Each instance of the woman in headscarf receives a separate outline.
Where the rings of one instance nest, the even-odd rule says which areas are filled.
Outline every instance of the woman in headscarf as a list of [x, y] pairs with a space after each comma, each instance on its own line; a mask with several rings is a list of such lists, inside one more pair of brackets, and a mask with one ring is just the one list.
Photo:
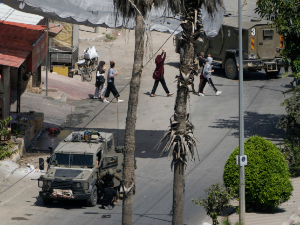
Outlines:
[[170, 93], [166, 85], [164, 77], [164, 62], [166, 57], [166, 53], [164, 49], [161, 49], [162, 51], [161, 55], [158, 55], [155, 60], [156, 66], [156, 68], [153, 74], [153, 79], [155, 79], [155, 82], [150, 96], [153, 97], [157, 96], [155, 94], [155, 92], [159, 83], [160, 81], [164, 89], [167, 94], [167, 96], [172, 96], [173, 94], [174, 93]]
[[96, 80], [95, 87], [96, 87], [94, 95], [94, 99], [95, 99], [99, 98], [99, 94], [100, 94], [100, 98], [103, 99], [103, 94], [106, 89], [105, 80], [104, 76], [106, 69], [105, 63], [104, 61], [100, 61], [97, 69], [96, 76]]
[[217, 90], [215, 87], [211, 78], [211, 73], [214, 72], [212, 62], [213, 59], [212, 59], [209, 54], [209, 57], [207, 57], [205, 67], [204, 65], [203, 74], [204, 78], [205, 78], [202, 84], [200, 91], [199, 96], [206, 96], [203, 93], [204, 86], [205, 86], [207, 82], [209, 85], [214, 91], [217, 96], [221, 94], [222, 92]]

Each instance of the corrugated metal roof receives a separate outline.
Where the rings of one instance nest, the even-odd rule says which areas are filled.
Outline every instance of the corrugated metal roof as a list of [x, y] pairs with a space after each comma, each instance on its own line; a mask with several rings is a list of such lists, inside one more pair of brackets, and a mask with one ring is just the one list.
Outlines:
[[19, 23], [0, 21], [0, 64], [13, 67], [19, 67], [25, 60], [28, 55], [29, 55], [38, 39], [42, 36], [46, 27], [41, 25], [31, 25]]
[[27, 24], [37, 25], [43, 18], [43, 17], [38, 15], [27, 13], [22, 12], [8, 6], [2, 3], [0, 3], [0, 20], [4, 20], [6, 21], [22, 23]]

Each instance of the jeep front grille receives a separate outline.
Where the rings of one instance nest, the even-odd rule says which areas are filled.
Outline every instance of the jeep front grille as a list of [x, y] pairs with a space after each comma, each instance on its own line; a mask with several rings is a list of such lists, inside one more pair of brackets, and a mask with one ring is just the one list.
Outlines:
[[59, 181], [55, 180], [52, 183], [52, 189], [72, 189], [72, 181], [60, 180]]

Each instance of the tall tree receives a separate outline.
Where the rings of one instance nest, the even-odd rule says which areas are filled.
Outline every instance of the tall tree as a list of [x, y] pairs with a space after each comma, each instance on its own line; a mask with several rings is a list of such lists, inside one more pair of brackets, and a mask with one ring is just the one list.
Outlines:
[[151, 10], [152, 4], [156, 7], [163, 5], [171, 9], [174, 14], [182, 13], [182, 23], [185, 45], [185, 54], [183, 58], [183, 62], [180, 68], [180, 76], [178, 79], [178, 88], [175, 106], [175, 112], [171, 123], [170, 132], [165, 136], [169, 138], [170, 145], [168, 149], [173, 148], [174, 180], [173, 215], [173, 224], [183, 224], [183, 211], [184, 189], [184, 166], [187, 162], [186, 156], [190, 153], [194, 158], [193, 149], [195, 142], [193, 136], [193, 126], [188, 120], [186, 109], [188, 90], [187, 86], [193, 82], [193, 76], [195, 75], [197, 66], [194, 62], [194, 43], [198, 38], [202, 32], [201, 16], [200, 11], [201, 5], [205, 4], [209, 13], [215, 12], [217, 4], [221, 4], [223, 0], [127, 0], [114, 0], [114, 4], [117, 11], [123, 18], [124, 25], [131, 18], [135, 17], [136, 22], [135, 35], [135, 42], [134, 61], [131, 81], [125, 132], [124, 165], [123, 173], [124, 183], [124, 187], [128, 190], [125, 194], [123, 200], [122, 225], [132, 224], [132, 216], [133, 194], [135, 187], [134, 160], [136, 116], [138, 103], [140, 84], [140, 79], [142, 74], [145, 40], [145, 15]]
[[182, 225], [184, 222], [184, 193], [185, 183], [184, 168], [187, 164], [189, 156], [194, 161], [194, 148], [196, 144], [193, 133], [194, 127], [188, 120], [189, 115], [187, 113], [187, 100], [189, 93], [188, 85], [192, 84], [194, 80], [194, 75], [197, 75], [198, 62], [195, 58], [194, 49], [194, 45], [198, 38], [204, 36], [201, 13], [202, 3], [206, 6], [208, 13], [212, 16], [216, 11], [219, 6], [223, 7], [223, 0], [169, 0], [169, 5], [174, 13], [181, 13], [181, 26], [183, 30], [184, 51], [183, 60], [180, 67], [180, 74], [177, 80], [177, 93], [174, 110], [174, 114], [171, 118], [170, 123], [170, 127], [161, 141], [161, 143], [165, 143], [161, 153], [169, 151], [169, 156], [173, 158], [172, 163], [172, 167], [174, 167], [173, 200], [172, 212], [173, 216], [172, 221], [172, 225]]
[[114, 4], [118, 14], [122, 15], [124, 26], [128, 21], [128, 20], [135, 17], [136, 24], [135, 31], [135, 42], [134, 61], [130, 85], [130, 89], [126, 122], [124, 146], [125, 144], [124, 153], [124, 165], [123, 172], [124, 186], [127, 191], [125, 193], [123, 197], [122, 220], [122, 225], [127, 225], [132, 224], [132, 218], [133, 196], [135, 189], [134, 157], [135, 147], [135, 140], [136, 118], [138, 103], [141, 77], [142, 73], [145, 41], [145, 17], [154, 4], [155, 7], [161, 6], [166, 1], [160, 0], [114, 0]]
[[[260, 0], [256, 2], [257, 6], [255, 10], [261, 17], [269, 20], [273, 20], [275, 26], [278, 33], [282, 35], [284, 48], [282, 53], [283, 59], [287, 66], [291, 66], [292, 74], [295, 78], [300, 79], [300, 47], [299, 43], [300, 33], [300, 4], [299, 0], [280, 1], [276, 0]], [[300, 85], [293, 90], [300, 93]]]

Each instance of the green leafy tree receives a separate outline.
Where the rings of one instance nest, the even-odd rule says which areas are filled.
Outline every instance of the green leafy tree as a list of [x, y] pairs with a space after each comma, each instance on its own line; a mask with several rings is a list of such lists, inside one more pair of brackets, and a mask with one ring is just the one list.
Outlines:
[[5, 128], [12, 119], [12, 117], [8, 116], [10, 117], [5, 118], [7, 119], [1, 120], [0, 121], [0, 135], [5, 135], [9, 134], [9, 132], [7, 128]]
[[[0, 160], [11, 157], [11, 156], [17, 152], [17, 150], [11, 151], [12, 147], [13, 147], [13, 143], [5, 143], [4, 145], [0, 145]], [[5, 128], [12, 119], [10, 116], [3, 120], [0, 120], [0, 134], [1, 136], [5, 136], [5, 135], [9, 134], [9, 130], [6, 128]]]
[[288, 163], [290, 172], [292, 177], [299, 177], [300, 175], [300, 146], [295, 144], [296, 143], [289, 141], [291, 140], [286, 139], [281, 145], [280, 151], [281, 151], [285, 158]]
[[[245, 167], [245, 191], [246, 207], [249, 208], [260, 211], [271, 211], [276, 207], [289, 199], [293, 191], [293, 187], [289, 179], [290, 177], [289, 169], [284, 157], [275, 145], [270, 141], [256, 135], [249, 138], [244, 144], [245, 152], [248, 161]], [[236, 163], [236, 157], [239, 153], [239, 147], [237, 147], [226, 162], [223, 177], [225, 186], [234, 188], [236, 194], [239, 194], [239, 167]]]
[[222, 215], [222, 211], [226, 208], [231, 206], [230, 201], [236, 198], [236, 196], [233, 189], [231, 188], [227, 188], [223, 185], [216, 184], [212, 184], [209, 188], [205, 189], [206, 194], [207, 192], [207, 197], [203, 198], [204, 197], [200, 197], [198, 201], [197, 199], [192, 199], [192, 203], [193, 202], [198, 206], [203, 206], [206, 211], [208, 216], [210, 216], [213, 222], [213, 225], [215, 225], [219, 224], [218, 219], [218, 215]]
[[282, 128], [284, 130], [287, 137], [291, 142], [299, 146], [300, 142], [300, 96], [296, 93], [294, 93], [293, 96], [289, 97], [290, 98], [285, 99], [281, 105], [284, 106], [286, 111], [287, 115], [281, 119], [280, 120], [277, 125], [278, 128]]
[[[300, 79], [300, 54], [299, 56], [300, 48], [299, 42], [300, 34], [300, 2], [297, 0], [285, 0], [281, 1], [277, 0], [258, 0], [256, 4], [257, 4], [257, 8], [255, 10], [260, 16], [269, 20], [273, 20], [274, 24], [276, 27], [277, 31], [283, 38], [284, 48], [282, 53], [283, 57], [283, 60], [287, 66], [291, 66], [292, 71], [292, 75], [296, 78]], [[300, 91], [300, 87], [296, 87], [295, 91]]]
[[280, 105], [284, 106], [287, 114], [281, 119], [279, 121], [276, 128], [280, 128], [284, 130], [286, 135], [286, 139], [282, 145], [280, 149], [283, 154], [289, 165], [291, 176], [294, 177], [300, 176], [300, 96], [296, 91], [292, 96], [284, 100], [284, 102]]

